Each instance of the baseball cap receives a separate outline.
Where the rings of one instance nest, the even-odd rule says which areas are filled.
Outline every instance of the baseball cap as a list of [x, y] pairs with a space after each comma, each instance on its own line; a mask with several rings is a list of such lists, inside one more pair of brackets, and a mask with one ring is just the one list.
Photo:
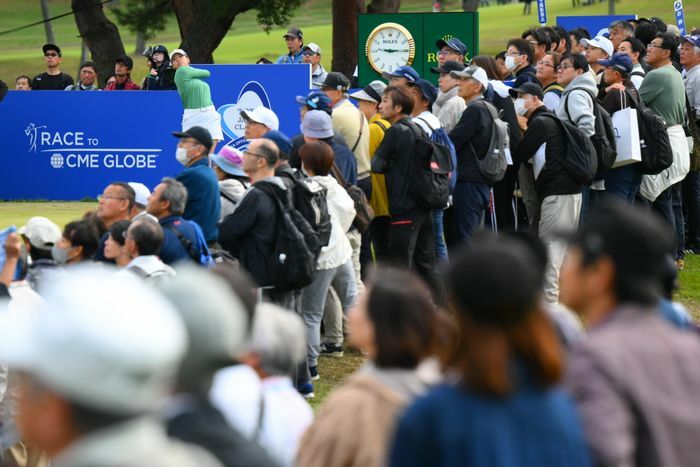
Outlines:
[[409, 82], [408, 85], [410, 86], [414, 86], [419, 88], [423, 97], [429, 101], [430, 105], [434, 103], [437, 97], [437, 91], [435, 87], [428, 81], [424, 79], [420, 79], [415, 82]]
[[367, 85], [363, 89], [349, 95], [349, 97], [358, 100], [363, 100], [372, 102], [380, 104], [384, 90], [388, 86], [383, 82], [378, 80], [374, 80]]
[[509, 93], [513, 98], [517, 98], [519, 94], [527, 94], [532, 95], [538, 97], [541, 101], [543, 98], [543, 91], [542, 87], [535, 83], [524, 83], [518, 88], [513, 89], [509, 89]]
[[695, 34], [697, 35], [686, 35], [682, 36], [682, 42], [686, 41], [691, 42], [694, 46], [699, 47], [700, 47], [700, 34]]
[[166, 58], [168, 55], [168, 50], [164, 45], [160, 44], [153, 48], [151, 52], [152, 53], [160, 52], [165, 54]]
[[213, 141], [210, 132], [205, 128], [198, 126], [194, 126], [183, 132], [173, 132], [172, 135], [178, 138], [189, 137], [193, 138], [210, 150], [213, 145]]
[[188, 388], [203, 382], [201, 376], [214, 372], [218, 368], [232, 365], [235, 357], [246, 341], [249, 327], [247, 313], [241, 301], [224, 279], [204, 269], [193, 266], [180, 267], [176, 276], [167, 281], [161, 281], [155, 285], [172, 305], [184, 324], [188, 338], [188, 347], [181, 365], [179, 378]]
[[450, 72], [451, 76], [456, 78], [463, 79], [471, 78], [481, 83], [485, 90], [488, 86], [488, 77], [484, 69], [480, 67], [474, 65], [470, 65], [470, 66], [461, 71], [454, 71]]
[[122, 55], [115, 60], [115, 64], [120, 62], [124, 64], [127, 68], [130, 71], [133, 67], [133, 61], [130, 57], [126, 55]]
[[461, 71], [465, 68], [464, 64], [460, 63], [456, 61], [445, 61], [441, 66], [437, 67], [432, 67], [431, 72], [436, 74], [449, 73], [453, 71]]
[[212, 154], [210, 157], [213, 163], [217, 165], [223, 171], [231, 175], [238, 176], [246, 176], [245, 172], [241, 169], [242, 163], [242, 152], [239, 150], [230, 146], [224, 146], [219, 152], [218, 154]]
[[134, 190], [135, 196], [135, 203], [144, 207], [148, 204], [148, 199], [151, 194], [150, 190], [142, 183], [136, 182], [128, 182], [128, 185]]
[[350, 82], [347, 77], [343, 74], [339, 72], [330, 72], [327, 76], [322, 85], [322, 88], [333, 89], [340, 91], [346, 91], [350, 86]]
[[308, 137], [321, 139], [326, 138], [333, 137], [334, 135], [332, 124], [332, 120], [329, 114], [325, 112], [316, 110], [313, 110], [306, 113], [303, 118], [300, 129], [303, 135]]
[[292, 147], [292, 141], [288, 136], [281, 132], [277, 130], [273, 130], [266, 132], [263, 136], [263, 138], [268, 139], [274, 142], [277, 146], [280, 152], [288, 155], [291, 151]]
[[77, 266], [71, 270], [47, 283], [43, 301], [36, 314], [0, 312], [0, 355], [12, 368], [26, 372], [46, 387], [75, 403], [108, 413], [136, 415], [155, 409], [170, 393], [187, 341], [183, 325], [168, 301], [138, 278], [130, 274], [119, 274], [97, 266]]
[[279, 130], [279, 120], [276, 114], [269, 108], [263, 106], [259, 106], [249, 111], [242, 110], [240, 114], [244, 120], [262, 124], [271, 130]]
[[48, 44], [43, 45], [42, 50], [45, 55], [47, 51], [52, 50], [56, 52], [60, 58], [62, 55], [61, 49], [57, 45], [50, 43], [46, 43]]
[[455, 51], [460, 55], [466, 56], [467, 52], [467, 48], [465, 44], [459, 39], [454, 37], [446, 41], [442, 38], [435, 43], [439, 50], [446, 46]]
[[383, 72], [382, 75], [383, 78], [389, 80], [394, 77], [406, 78], [409, 81], [414, 82], [420, 79], [420, 75], [411, 66], [405, 65], [399, 67], [392, 72]]
[[188, 56], [188, 54], [182, 49], [178, 48], [176, 49], [175, 49], [171, 52], [170, 56], [171, 60], [173, 56], [179, 54], [183, 56]]
[[284, 38], [290, 37], [303, 38], [303, 34], [301, 30], [299, 28], [293, 27], [289, 29], [288, 29], [286, 33], [283, 37]]
[[61, 239], [62, 235], [61, 231], [58, 226], [46, 217], [36, 216], [29, 219], [25, 225], [18, 230], [18, 233], [28, 239], [32, 247], [45, 250], [49, 250]]
[[632, 72], [633, 66], [631, 58], [627, 54], [623, 53], [615, 53], [608, 59], [597, 60], [599, 64], [605, 67], [610, 67], [624, 74], [628, 75]]
[[593, 47], [600, 48], [610, 56], [614, 55], [614, 47], [611, 41], [605, 37], [599, 35], [591, 39], [582, 38], [580, 42], [583, 46], [588, 47], [588, 46]]
[[329, 97], [321, 90], [313, 90], [306, 96], [296, 96], [296, 102], [300, 105], [309, 107], [314, 110], [322, 110], [328, 113], [332, 113], [332, 103]]
[[302, 52], [309, 50], [316, 54], [322, 55], [321, 54], [321, 50], [320, 46], [315, 43], [312, 42], [307, 45], [306, 45], [302, 48]]

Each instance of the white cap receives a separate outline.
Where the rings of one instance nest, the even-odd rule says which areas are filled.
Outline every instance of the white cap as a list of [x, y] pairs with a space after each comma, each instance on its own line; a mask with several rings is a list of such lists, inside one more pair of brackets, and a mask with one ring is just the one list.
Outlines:
[[488, 77], [484, 69], [475, 65], [471, 65], [461, 71], [451, 71], [450, 74], [453, 77], [460, 79], [472, 78], [482, 84], [483, 88], [487, 90], [489, 82]]
[[145, 207], [148, 203], [148, 199], [151, 195], [151, 191], [143, 184], [138, 182], [128, 182], [128, 185], [134, 190], [135, 194], [135, 203]]
[[0, 359], [6, 361], [10, 367], [25, 371], [49, 389], [71, 401], [87, 407], [115, 414], [139, 414], [156, 408], [171, 392], [173, 381], [186, 347], [187, 340], [184, 327], [170, 304], [154, 290], [132, 275], [117, 275], [104, 268], [76, 266], [73, 270], [49, 283], [45, 291], [45, 302], [33, 317], [28, 313], [0, 313]]
[[188, 54], [182, 49], [176, 48], [178, 49], [174, 49], [170, 54], [170, 58], [172, 58], [174, 55], [179, 54], [184, 56], [188, 56]]
[[246, 120], [250, 120], [264, 125], [271, 130], [279, 131], [279, 120], [276, 114], [269, 108], [263, 106], [259, 106], [250, 111], [246, 111], [244, 110], [240, 112], [241, 116]]
[[61, 231], [58, 226], [46, 217], [37, 216], [29, 219], [25, 225], [19, 229], [18, 233], [25, 236], [33, 247], [46, 250], [50, 250], [53, 246], [56, 243], [61, 239], [62, 235]]
[[319, 45], [315, 43], [311, 42], [302, 48], [302, 52], [307, 49], [308, 49], [315, 53], [320, 55], [321, 53], [321, 49]]
[[586, 47], [594, 47], [602, 49], [610, 58], [614, 53], [614, 47], [611, 41], [603, 36], [597, 36], [591, 40], [584, 38], [580, 40], [581, 44]]

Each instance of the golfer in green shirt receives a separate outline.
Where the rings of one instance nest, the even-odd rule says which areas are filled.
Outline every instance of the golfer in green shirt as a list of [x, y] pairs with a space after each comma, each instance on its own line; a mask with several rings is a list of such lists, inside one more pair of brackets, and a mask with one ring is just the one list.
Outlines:
[[204, 80], [210, 76], [210, 71], [197, 69], [190, 66], [190, 59], [183, 49], [175, 49], [171, 55], [171, 64], [176, 71], [175, 76], [175, 83], [182, 100], [184, 108], [182, 127], [183, 132], [194, 126], [200, 126], [206, 128], [211, 134], [213, 141], [210, 153], [214, 152], [217, 144], [223, 137], [221, 126], [221, 116], [216, 110], [211, 99], [210, 87]]

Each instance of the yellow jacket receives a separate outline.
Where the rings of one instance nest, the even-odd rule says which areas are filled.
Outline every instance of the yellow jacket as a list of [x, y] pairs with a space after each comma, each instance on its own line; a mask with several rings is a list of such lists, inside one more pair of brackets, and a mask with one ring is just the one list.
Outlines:
[[[370, 202], [376, 217], [385, 216], [389, 216], [389, 207], [385, 176], [382, 174], [371, 173], [372, 187], [372, 194]], [[369, 135], [370, 139], [369, 146], [369, 151], [370, 159], [372, 159], [377, 149], [383, 140], [385, 132], [391, 125], [388, 121], [382, 119], [380, 115], [376, 113], [369, 121]]]

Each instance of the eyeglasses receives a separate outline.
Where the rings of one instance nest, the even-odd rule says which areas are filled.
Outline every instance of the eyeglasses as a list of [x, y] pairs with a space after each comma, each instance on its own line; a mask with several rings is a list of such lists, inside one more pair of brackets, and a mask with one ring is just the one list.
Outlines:
[[58, 57], [58, 54], [56, 53], [45, 53], [44, 57]]
[[316, 54], [316, 53], [310, 50], [308, 50], [304, 52], [301, 54], [304, 56], [312, 56]]
[[656, 44], [650, 43], [647, 45], [647, 49], [654, 48], [664, 49], [664, 47]]
[[541, 60], [537, 62], [538, 67], [539, 66], [541, 65], [544, 66], [548, 66], [553, 68], [554, 69], [558, 69], [554, 65], [547, 63]]
[[97, 197], [98, 201], [103, 200], [117, 199], [120, 200], [125, 200], [128, 198], [110, 195], [99, 194]]
[[573, 65], [566, 64], [562, 64], [556, 68], [558, 72], [559, 71], [563, 71], [570, 68], [574, 68]]

